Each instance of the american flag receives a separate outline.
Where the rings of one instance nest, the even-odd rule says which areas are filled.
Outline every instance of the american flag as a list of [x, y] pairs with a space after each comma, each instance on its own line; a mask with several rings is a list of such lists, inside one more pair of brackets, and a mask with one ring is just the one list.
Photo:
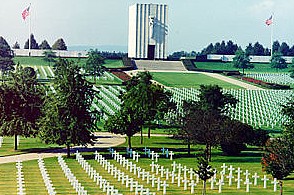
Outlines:
[[30, 7], [31, 6], [27, 7], [22, 13], [22, 17], [24, 21], [27, 17], [28, 17], [30, 12], [29, 13]]
[[270, 26], [268, 25], [271, 25], [273, 23], [273, 19], [272, 15], [265, 21], [266, 25]]

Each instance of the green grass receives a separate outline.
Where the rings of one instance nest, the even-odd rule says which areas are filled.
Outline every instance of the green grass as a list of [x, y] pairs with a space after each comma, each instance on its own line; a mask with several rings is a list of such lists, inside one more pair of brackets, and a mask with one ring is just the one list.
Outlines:
[[[203, 69], [214, 70], [237, 70], [241, 72], [242, 74], [242, 69], [238, 69], [233, 67], [233, 63], [229, 62], [226, 63], [222, 62], [196, 62], [195, 64], [197, 68]], [[253, 63], [255, 67], [252, 69], [245, 69], [245, 73], [281, 73], [288, 72], [292, 69], [290, 68], [279, 70], [274, 69], [270, 67], [270, 64], [266, 63]], [[290, 65], [287, 66], [290, 67]]]
[[[42, 59], [44, 58], [42, 57], [24, 57], [16, 56], [18, 57], [14, 57], [14, 61], [16, 64], [19, 63], [22, 65], [29, 66], [47, 66], [50, 64]], [[106, 59], [105, 62], [104, 66], [108, 68], [114, 68], [123, 67], [123, 65], [122, 60], [116, 60]], [[81, 65], [85, 64], [87, 59], [88, 58], [79, 58], [81, 59], [75, 58], [65, 58], [65, 59], [71, 60], [80, 64]], [[51, 65], [53, 64], [52, 62]], [[58, 59], [57, 57], [56, 59]]]
[[223, 81], [204, 75], [200, 73], [184, 73], [164, 72], [152, 72], [153, 79], [161, 83], [166, 86], [170, 87], [174, 87], [183, 88], [183, 87], [188, 88], [190, 87], [195, 88], [199, 88], [200, 85], [205, 84], [207, 85], [212, 84], [210, 85], [216, 84], [223, 88], [230, 89], [241, 89], [241, 87], [232, 84], [227, 82]]
[[51, 144], [49, 145], [41, 142], [41, 140], [37, 138], [28, 138], [20, 137], [20, 143], [18, 147], [18, 150], [15, 151], [14, 148], [14, 137], [4, 137], [4, 140], [1, 148], [0, 149], [0, 161], [2, 156], [7, 156], [21, 154], [32, 152], [38, 152], [43, 151], [49, 149], [58, 148], [62, 147], [55, 144]]
[[[164, 147], [175, 152], [174, 161], [190, 168], [197, 168], [197, 163], [194, 154], [199, 154], [202, 150], [204, 146], [192, 146], [192, 156], [187, 156], [186, 146], [181, 141], [165, 137], [153, 137], [149, 139], [145, 138], [143, 146], [140, 143], [140, 137], [134, 137], [132, 143], [134, 148], [141, 153], [141, 158], [136, 164], [147, 171], [151, 172], [150, 162], [152, 161], [144, 155], [143, 150], [144, 146], [146, 146], [154, 151], [160, 152], [160, 148]], [[232, 157], [223, 156], [217, 149], [213, 149], [213, 156], [211, 165], [219, 171], [222, 164], [231, 165], [235, 168], [240, 167], [243, 171], [247, 169], [252, 174], [256, 171], [261, 177], [263, 174], [260, 163], [261, 153], [257, 148], [251, 148], [240, 155], [242, 156]], [[25, 181], [25, 186], [27, 194], [46, 194], [46, 189], [36, 160], [23, 162], [23, 170]], [[47, 171], [58, 194], [75, 194], [75, 192], [62, 171], [57, 161], [57, 158], [48, 158], [44, 160]], [[0, 164], [0, 194], [16, 194], [16, 172], [15, 163]], [[72, 155], [72, 158], [64, 158], [68, 166], [74, 175], [90, 194], [103, 194], [102, 190], [92, 181]], [[93, 153], [82, 153], [88, 163], [106, 179], [119, 190], [120, 193], [127, 194], [135, 194], [119, 182], [111, 175], [98, 163], [94, 159]], [[162, 194], [162, 190], [159, 192], [144, 180], [138, 178], [115, 161], [111, 159], [106, 149], [100, 149], [100, 153], [104, 155], [108, 160], [112, 164], [129, 175], [137, 180], [141, 184], [158, 194]], [[241, 183], [241, 189], [237, 190], [235, 181], [232, 186], [228, 187], [228, 179], [224, 179], [226, 184], [223, 188], [222, 194], [239, 195], [248, 195], [245, 191], [245, 185]], [[259, 179], [258, 187], [250, 186], [250, 194], [255, 195], [261, 195], [266, 194], [270, 195], [279, 194], [273, 192], [273, 185], [268, 183], [268, 189], [262, 189], [262, 183]], [[176, 184], [171, 184], [169, 179], [169, 186], [167, 189], [167, 194], [170, 195], [190, 194], [190, 190], [184, 191], [182, 186], [177, 188]], [[290, 195], [294, 193], [294, 183], [293, 176], [289, 176], [284, 182], [284, 195]], [[158, 164], [171, 170], [171, 160], [161, 157]], [[215, 186], [215, 190], [211, 190], [209, 181], [207, 190], [208, 194], [218, 194], [217, 186]], [[114, 148], [122, 154], [125, 154], [125, 144]], [[198, 184], [195, 190], [196, 194], [201, 194], [201, 184]]]

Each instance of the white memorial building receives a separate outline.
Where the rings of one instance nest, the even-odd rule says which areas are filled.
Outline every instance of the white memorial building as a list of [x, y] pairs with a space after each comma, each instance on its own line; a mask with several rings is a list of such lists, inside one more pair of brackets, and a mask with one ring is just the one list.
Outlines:
[[167, 59], [167, 41], [168, 27], [167, 23], [168, 19], [168, 9], [167, 5], [159, 4], [135, 4], [129, 7], [129, 29], [128, 52], [128, 57], [138, 59], [147, 59], [151, 60], [156, 59]]

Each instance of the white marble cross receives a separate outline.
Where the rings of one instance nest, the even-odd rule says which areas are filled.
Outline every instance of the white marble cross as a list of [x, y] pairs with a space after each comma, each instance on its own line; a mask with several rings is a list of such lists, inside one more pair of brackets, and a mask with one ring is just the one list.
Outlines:
[[219, 186], [219, 188], [218, 192], [221, 193], [222, 191], [222, 185], [224, 185], [224, 183], [220, 178], [218, 183], [215, 184]]
[[264, 183], [263, 188], [267, 188], [267, 181], [269, 180], [265, 174], [264, 177], [260, 180], [264, 181]]
[[249, 192], [249, 186], [253, 183], [248, 180], [250, 179], [245, 179], [247, 180], [243, 183], [246, 185], [246, 192]]
[[156, 165], [153, 160], [151, 164], [150, 163], [151, 168], [151, 172], [154, 172], [154, 168]]
[[259, 177], [256, 172], [255, 173], [252, 177], [253, 179], [254, 177], [254, 186], [257, 186], [257, 182]]
[[194, 194], [195, 190], [194, 192], [194, 189], [196, 186], [197, 185], [194, 180], [191, 180], [190, 184], [189, 182], [189, 186], [191, 186], [191, 194]]
[[229, 173], [229, 175], [233, 175], [233, 171], [236, 169], [232, 167], [234, 166], [230, 165], [229, 169], [228, 167]]
[[232, 179], [235, 177], [231, 174], [229, 174], [226, 178], [230, 179], [229, 180], [229, 186], [232, 186]]
[[247, 169], [243, 174], [244, 174], [246, 178], [245, 180], [246, 182], [249, 178], [250, 173], [249, 172]]
[[177, 164], [174, 160], [173, 163], [171, 165], [173, 169], [171, 170], [174, 172], [175, 172]]
[[170, 160], [173, 160], [174, 152], [172, 151], [169, 152]]
[[182, 181], [184, 185], [184, 190], [187, 190], [187, 185], [189, 181], [190, 180], [187, 180], [186, 178], [182, 180]]
[[277, 184], [279, 183], [275, 177], [274, 180], [270, 183], [274, 185], [274, 192], [278, 191], [277, 190]]
[[221, 166], [223, 174], [225, 175], [226, 169], [227, 167], [225, 163], [224, 162], [222, 166]]
[[169, 186], [166, 182], [165, 180], [162, 185], [161, 183], [161, 186], [163, 186], [163, 195], [166, 195], [166, 188]]
[[154, 156], [155, 158], [155, 162], [158, 162], [159, 154], [157, 153], [156, 152]]

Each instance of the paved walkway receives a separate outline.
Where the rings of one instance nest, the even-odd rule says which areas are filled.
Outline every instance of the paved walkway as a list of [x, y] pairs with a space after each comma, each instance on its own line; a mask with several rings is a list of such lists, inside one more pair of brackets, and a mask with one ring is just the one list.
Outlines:
[[247, 83], [231, 78], [220, 74], [215, 73], [199, 72], [201, 73], [214, 78], [225, 81], [226, 82], [231, 83], [238, 86], [242, 87], [249, 90], [264, 90], [264, 89]]
[[[80, 147], [78, 146], [71, 149], [71, 152], [75, 152], [76, 150], [83, 151], [83, 150], [90, 151], [95, 151], [96, 148], [105, 148], [114, 147], [122, 144], [126, 141], [125, 136], [119, 135], [114, 134], [106, 132], [100, 132], [95, 134], [96, 138], [97, 136], [97, 140], [96, 143], [95, 141], [93, 146], [84, 147]], [[19, 159], [23, 161], [32, 160], [38, 159], [40, 154], [43, 158], [54, 157], [61, 153], [66, 156], [66, 149], [54, 149], [52, 150], [44, 151], [40, 153], [31, 153], [16, 155], [10, 156], [0, 157], [0, 164], [16, 162]]]
[[[74, 147], [71, 149], [71, 153], [73, 153], [77, 150], [82, 151], [93, 151], [93, 152], [98, 148], [105, 148], [114, 147], [121, 144], [125, 143], [126, 139], [126, 135], [119, 135], [106, 132], [99, 132], [95, 133], [97, 140], [91, 147], [91, 145], [86, 147], [78, 146]], [[46, 158], [58, 156], [59, 153], [66, 155], [66, 149], [53, 149], [51, 150], [45, 151], [38, 153], [31, 153], [16, 155], [10, 156], [0, 157], [0, 164], [2, 164], [16, 162], [18, 159], [23, 161], [34, 160], [38, 159], [40, 155], [44, 158]], [[152, 137], [166, 136], [164, 137], [171, 136], [172, 135], [158, 134], [151, 134]], [[140, 136], [139, 132], [138, 134], [135, 134], [135, 136]], [[143, 136], [147, 137], [147, 134], [143, 134]]]

